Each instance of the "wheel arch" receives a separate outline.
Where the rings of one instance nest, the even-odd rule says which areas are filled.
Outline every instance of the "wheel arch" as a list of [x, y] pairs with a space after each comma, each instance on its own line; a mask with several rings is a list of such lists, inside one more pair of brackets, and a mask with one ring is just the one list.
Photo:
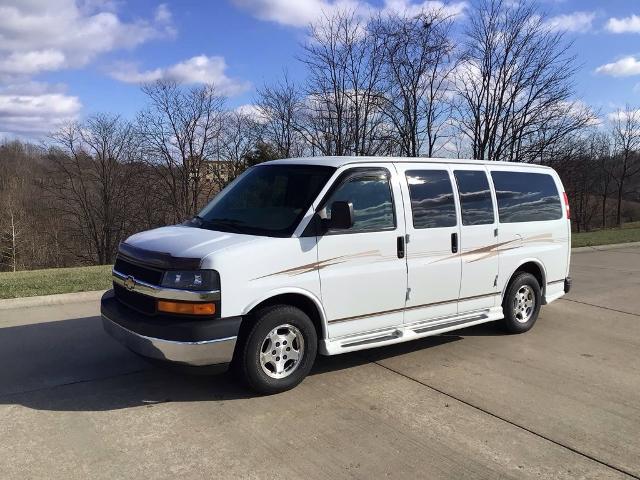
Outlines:
[[[243, 316], [246, 320], [251, 317], [253, 313], [267, 306], [282, 304], [297, 307], [308, 315], [316, 328], [319, 341], [328, 337], [328, 331], [325, 313], [322, 305], [319, 299], [312, 293], [303, 289], [281, 289], [269, 293], [248, 305], [244, 310]], [[254, 322], [243, 320], [242, 324], [246, 326]]]
[[504, 284], [501, 295], [501, 300], [504, 301], [505, 294], [515, 275], [519, 272], [526, 272], [532, 274], [538, 281], [540, 286], [543, 303], [545, 303], [546, 287], [546, 279], [547, 277], [546, 270], [542, 262], [539, 259], [531, 258], [522, 260], [518, 266], [513, 270], [508, 278], [508, 281]]

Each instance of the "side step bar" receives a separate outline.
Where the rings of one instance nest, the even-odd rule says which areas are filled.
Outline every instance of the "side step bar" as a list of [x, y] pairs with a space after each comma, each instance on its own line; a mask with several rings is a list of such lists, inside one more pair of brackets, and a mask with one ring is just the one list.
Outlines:
[[386, 329], [382, 331], [359, 335], [350, 340], [343, 340], [344, 343], [340, 343], [340, 348], [344, 349], [369, 345], [373, 345], [398, 339], [409, 333], [413, 335], [421, 335], [426, 333], [459, 326], [464, 328], [464, 325], [490, 319], [488, 313], [483, 312], [472, 316], [467, 316], [463, 318], [457, 317], [452, 317], [411, 326], [412, 325], [405, 326], [405, 333], [399, 329], [392, 330]]
[[398, 338], [402, 336], [402, 332], [398, 330], [393, 331], [393, 332], [371, 337], [364, 339], [342, 344], [341, 347], [345, 348], [370, 344], [392, 340]]
[[433, 325], [427, 325], [423, 327], [412, 329], [416, 334], [424, 333], [437, 330], [448, 327], [462, 325], [480, 320], [488, 319], [488, 314], [476, 315], [478, 316], [469, 317], [459, 320], [449, 321], [451, 322], [440, 323]]

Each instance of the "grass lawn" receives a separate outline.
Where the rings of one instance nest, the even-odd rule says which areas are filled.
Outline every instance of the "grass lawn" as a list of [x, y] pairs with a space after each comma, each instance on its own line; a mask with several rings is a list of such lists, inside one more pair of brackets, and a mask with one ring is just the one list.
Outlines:
[[109, 289], [111, 284], [111, 265], [69, 268], [62, 268], [13, 272], [0, 272], [0, 299], [23, 297], [54, 294]]
[[590, 232], [572, 233], [572, 247], [593, 246], [611, 244], [633, 242], [640, 242], [640, 222], [626, 223], [622, 228], [616, 228], [600, 230]]

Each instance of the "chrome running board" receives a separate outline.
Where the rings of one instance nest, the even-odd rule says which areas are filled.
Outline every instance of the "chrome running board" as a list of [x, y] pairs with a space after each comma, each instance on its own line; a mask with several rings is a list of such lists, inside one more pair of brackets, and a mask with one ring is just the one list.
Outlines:
[[438, 334], [496, 320], [502, 317], [502, 308], [483, 309], [465, 313], [461, 315], [451, 315], [417, 322], [396, 327], [390, 327], [351, 334], [331, 339], [322, 340], [320, 348], [321, 353], [331, 355], [340, 353], [393, 344], [410, 340]]
[[385, 333], [381, 335], [372, 336], [362, 339], [353, 341], [349, 343], [345, 343], [341, 344], [341, 348], [346, 348], [376, 343], [383, 342], [391, 340], [398, 338], [402, 336], [402, 332], [400, 330], [396, 330], [390, 333]]
[[469, 323], [475, 322], [489, 318], [487, 314], [482, 314], [458, 320], [454, 320], [445, 322], [439, 322], [433, 325], [426, 325], [422, 327], [412, 329], [416, 334], [425, 333], [431, 331], [439, 330], [443, 328], [454, 326], [464, 326], [464, 324]]

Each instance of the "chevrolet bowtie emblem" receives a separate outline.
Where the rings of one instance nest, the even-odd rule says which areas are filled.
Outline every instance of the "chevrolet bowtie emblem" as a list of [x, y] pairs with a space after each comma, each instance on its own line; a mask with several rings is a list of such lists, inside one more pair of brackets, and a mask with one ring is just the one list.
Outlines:
[[125, 288], [129, 291], [133, 291], [135, 287], [136, 283], [134, 277], [132, 276], [128, 276], [124, 282], [124, 284]]

